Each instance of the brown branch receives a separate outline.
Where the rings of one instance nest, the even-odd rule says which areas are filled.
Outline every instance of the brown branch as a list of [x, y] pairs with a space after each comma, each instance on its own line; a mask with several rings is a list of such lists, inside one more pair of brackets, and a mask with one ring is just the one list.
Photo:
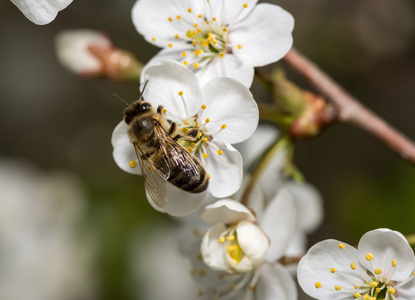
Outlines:
[[359, 103], [359, 101], [347, 92], [324, 72], [312, 62], [296, 50], [292, 49], [283, 59], [295, 70], [309, 81], [318, 91], [324, 95], [334, 104], [338, 111], [338, 119], [343, 122], [353, 124], [365, 130], [376, 137], [396, 152], [403, 158], [415, 165], [415, 144], [395, 129], [374, 113]]

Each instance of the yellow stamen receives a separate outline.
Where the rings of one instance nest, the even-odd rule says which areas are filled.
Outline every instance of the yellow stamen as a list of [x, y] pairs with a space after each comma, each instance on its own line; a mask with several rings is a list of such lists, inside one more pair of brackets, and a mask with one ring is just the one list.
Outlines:
[[178, 15], [175, 17], [179, 20], [182, 18], [180, 17], [182, 16]]
[[223, 29], [223, 32], [227, 32], [227, 30], [228, 32], [227, 27], [223, 27], [222, 31]]
[[219, 54], [221, 58], [224, 58], [225, 56], [225, 54], [223, 53], [221, 53]]
[[216, 18], [214, 17], [213, 16], [212, 21], [216, 21]]
[[224, 154], [223, 153], [223, 151], [221, 150], [219, 150], [216, 152], [220, 155]]
[[315, 285], [315, 286], [317, 289], [322, 287], [322, 284], [320, 282], [316, 282]]
[[352, 270], [355, 270], [356, 269], [356, 265], [353, 261], [350, 266]]
[[383, 272], [382, 271], [380, 268], [376, 268], [378, 269], [375, 269], [374, 273], [377, 275], [379, 275]]
[[174, 44], [170, 43], [169, 42], [168, 47], [172, 48], [170, 47], [173, 47], [173, 45]]
[[353, 294], [354, 298], [360, 298], [361, 296], [361, 294], [357, 293], [355, 293]]
[[381, 291], [381, 289], [379, 288], [377, 288], [375, 289], [376, 293], [380, 293]]
[[375, 281], [372, 282], [368, 284], [373, 288], [377, 287], [379, 283]]
[[193, 40], [192, 44], [195, 45], [197, 44], [197, 41], [195, 40]]
[[224, 243], [225, 241], [225, 237], [223, 236], [220, 238], [219, 238], [217, 242], [220, 243]]
[[334, 286], [335, 289], [339, 291], [343, 288], [340, 286]]
[[206, 109], [206, 105], [204, 104], [200, 107], [204, 110]]
[[205, 158], [209, 157], [208, 156], [208, 154], [207, 153], [203, 153], [202, 157]]
[[190, 128], [185, 128], [184, 131], [184, 133], [188, 133], [189, 129]]
[[346, 246], [344, 244], [340, 243], [339, 242], [338, 246], [340, 249], [344, 249]]
[[225, 129], [227, 126], [228, 125], [224, 124], [221, 126], [221, 129]]
[[389, 287], [387, 291], [389, 294], [393, 294], [397, 291], [393, 288], [391, 287], [390, 288]]
[[209, 123], [210, 121], [209, 117], [208, 119], [207, 117], [205, 120], [206, 123]]
[[237, 47], [238, 50], [240, 50], [244, 47], [240, 44], [238, 44]]
[[183, 65], [187, 66], [185, 65], [188, 65], [188, 63], [189, 62], [185, 61], [184, 60]]
[[175, 36], [175, 39], [178, 39], [179, 37], [179, 35], [177, 33]]
[[199, 68], [199, 63], [195, 63], [193, 64], [194, 68], [197, 68], [195, 69]]
[[197, 144], [193, 142], [189, 145], [192, 147], [195, 147], [196, 145]]
[[235, 240], [235, 236], [233, 235], [231, 236], [226, 237], [227, 242], [228, 241], [232, 241]]
[[249, 288], [252, 292], [255, 288], [255, 286], [251, 285], [250, 284]]
[[245, 2], [243, 5], [244, 8], [247, 8], [248, 6], [247, 2], [246, 4]]
[[335, 268], [332, 268], [330, 269], [331, 273], [335, 273]]
[[189, 6], [188, 11], [190, 14], [192, 11], [192, 10]]
[[135, 168], [137, 166], [137, 162], [135, 160], [131, 160], [129, 163], [130, 168]]
[[211, 175], [208, 173], [207, 175], [208, 179], [211, 179]]
[[195, 28], [199, 27], [198, 26], [198, 24], [196, 23], [192, 26]]
[[357, 289], [360, 287], [356, 285], [355, 286], [354, 284], [354, 288]]
[[205, 144], [208, 140], [208, 138], [203, 138], [202, 140]]
[[392, 261], [392, 266], [395, 267], [396, 267], [397, 263], [397, 261], [398, 260], [394, 259]]
[[369, 253], [367, 253], [365, 257], [367, 261], [371, 261], [374, 257], [373, 254]]
[[193, 153], [194, 149], [193, 151], [193, 148], [189, 147], [188, 150], [190, 153]]
[[199, 14], [198, 17], [199, 18], [203, 18], [203, 14]]
[[190, 124], [186, 121], [182, 124], [186, 125]]
[[163, 109], [162, 112], [164, 114], [168, 111], [165, 109]]
[[155, 42], [156, 40], [156, 38], [154, 37], [152, 37], [152, 41]]
[[172, 18], [170, 17], [168, 17], [168, 21], [171, 22], [172, 22]]

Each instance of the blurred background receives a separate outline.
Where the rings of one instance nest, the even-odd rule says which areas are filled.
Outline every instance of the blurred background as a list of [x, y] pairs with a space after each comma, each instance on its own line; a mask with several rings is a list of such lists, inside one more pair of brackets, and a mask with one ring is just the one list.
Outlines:
[[[49, 273], [75, 272], [75, 278], [85, 278], [81, 283], [63, 278], [56, 288], [58, 293], [49, 299], [149, 299], [140, 293], [145, 284], [136, 273], [135, 266], [146, 240], [154, 234], [153, 229], [170, 219], [151, 208], [145, 199], [141, 178], [122, 172], [112, 160], [111, 132], [122, 117], [123, 107], [111, 94], [117, 94], [128, 102], [139, 98], [138, 82], [115, 83], [105, 79], [82, 79], [64, 69], [57, 60], [54, 45], [55, 35], [66, 29], [90, 28], [105, 31], [117, 47], [130, 50], [143, 62], [147, 62], [159, 49], [147, 44], [136, 31], [131, 20], [131, 9], [135, 0], [74, 0], [50, 25], [38, 26], [28, 21], [10, 1], [0, 1], [0, 169], [1, 179], [0, 202], [10, 196], [9, 188], [36, 196], [18, 209], [21, 220], [28, 220], [25, 216], [38, 213], [36, 207], [49, 207], [42, 199], [49, 197], [62, 204], [40, 217], [47, 222], [36, 223], [42, 233], [48, 228], [70, 228], [70, 238], [63, 242], [58, 234], [59, 245], [72, 245], [65, 248], [73, 270], [59, 268]], [[414, 113], [415, 105], [415, 2], [408, 0], [381, 1], [315, 0], [281, 0], [272, 2], [288, 10], [295, 17], [294, 46], [315, 62], [364, 104], [412, 139], [415, 139]], [[336, 238], [355, 245], [364, 233], [374, 228], [387, 227], [408, 234], [415, 233], [413, 218], [415, 211], [415, 169], [367, 133], [349, 125], [333, 124], [315, 139], [297, 141], [294, 160], [307, 179], [320, 191], [324, 199], [325, 219], [321, 228], [310, 237], [310, 245], [325, 238]], [[7, 260], [6, 241], [19, 235], [19, 231], [9, 224], [3, 231], [0, 219], [0, 270]], [[73, 200], [80, 208], [73, 215], [72, 225], [48, 222], [65, 213]], [[76, 190], [78, 196], [66, 197], [68, 190], [54, 182], [56, 172], [75, 182], [70, 189]], [[251, 88], [257, 101], [266, 101], [270, 96], [257, 82]], [[290, 79], [305, 88], [312, 89], [306, 82], [282, 63], [277, 64], [286, 69]], [[48, 178], [49, 185], [38, 192], [38, 178]], [[61, 287], [66, 283], [82, 294], [74, 296]], [[22, 260], [35, 259], [23, 253]], [[12, 300], [36, 298], [23, 296]], [[37, 240], [31, 247], [41, 247]], [[7, 277], [0, 271], [0, 281]], [[62, 252], [62, 246], [52, 248]], [[44, 259], [45, 266], [53, 263]], [[22, 183], [13, 187], [13, 181]]]

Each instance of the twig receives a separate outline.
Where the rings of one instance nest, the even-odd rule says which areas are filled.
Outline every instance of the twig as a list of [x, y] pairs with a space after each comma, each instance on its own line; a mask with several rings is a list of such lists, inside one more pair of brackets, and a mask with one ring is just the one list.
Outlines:
[[338, 111], [338, 119], [343, 122], [353, 124], [365, 130], [376, 137], [396, 152], [403, 158], [415, 165], [415, 144], [375, 114], [365, 107], [355, 98], [348, 93], [338, 84], [312, 62], [296, 50], [292, 49], [284, 58], [287, 63], [300, 74], [308, 80], [317, 90], [328, 98], [336, 107]]

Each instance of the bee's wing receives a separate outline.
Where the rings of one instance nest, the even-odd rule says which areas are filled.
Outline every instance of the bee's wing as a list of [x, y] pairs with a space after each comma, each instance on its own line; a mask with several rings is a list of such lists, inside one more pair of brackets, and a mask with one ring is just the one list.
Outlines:
[[199, 167], [190, 153], [189, 153], [172, 139], [172, 138], [160, 124], [154, 127], [154, 131], [157, 136], [160, 143], [160, 151], [162, 151], [161, 155], [165, 158], [165, 164], [158, 164], [157, 170], [167, 181], [172, 175], [170, 170], [181, 170], [181, 172], [185, 172], [195, 177], [200, 175]]
[[166, 187], [167, 183], [166, 179], [159, 174], [156, 167], [149, 162], [150, 161], [142, 158], [145, 157], [144, 151], [141, 150], [139, 145], [135, 144], [134, 145], [142, 173], [143, 178], [145, 185], [147, 191], [153, 201], [158, 207], [162, 208], [166, 205], [166, 201], [167, 197], [166, 192], [167, 188]]

